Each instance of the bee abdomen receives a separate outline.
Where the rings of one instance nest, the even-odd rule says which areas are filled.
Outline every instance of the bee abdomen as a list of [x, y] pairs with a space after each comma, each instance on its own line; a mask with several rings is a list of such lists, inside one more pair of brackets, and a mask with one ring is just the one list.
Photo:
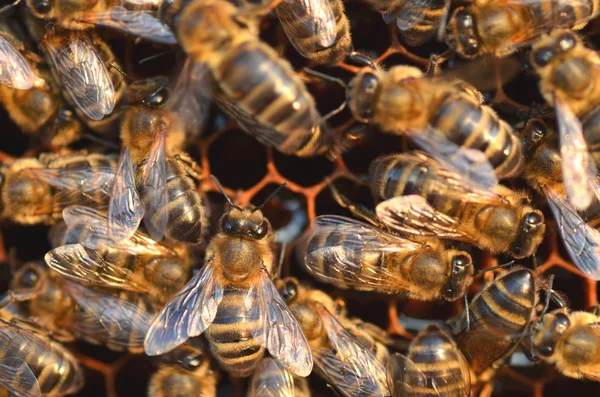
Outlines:
[[448, 139], [454, 143], [465, 148], [481, 150], [494, 168], [496, 175], [500, 178], [506, 178], [518, 175], [524, 165], [524, 161], [521, 143], [508, 124], [501, 120], [492, 109], [475, 101], [465, 94], [452, 93], [448, 95], [441, 101], [440, 105], [431, 122], [434, 128], [445, 133]]
[[211, 350], [221, 366], [234, 376], [244, 377], [249, 375], [264, 355], [264, 348], [252, 337], [252, 330], [257, 330], [263, 326], [259, 318], [251, 318], [245, 307], [245, 300], [248, 294], [248, 290], [229, 288], [224, 291], [223, 298], [219, 305], [215, 319], [205, 332], [210, 345]]
[[444, 12], [444, 0], [438, 0], [427, 6], [419, 23], [415, 24], [412, 28], [406, 31], [400, 31], [400, 34], [404, 42], [410, 46], [417, 47], [422, 45], [431, 39], [437, 32], [441, 18]]
[[201, 196], [196, 190], [196, 187], [189, 177], [180, 173], [168, 162], [167, 192], [169, 199], [167, 206], [164, 210], [168, 211], [168, 217], [169, 221], [164, 235], [173, 240], [193, 243], [201, 242], [204, 222], [204, 209]]
[[354, 49], [351, 37], [350, 27], [350, 23], [344, 9], [344, 4], [342, 0], [330, 0], [329, 2], [332, 8], [335, 18], [337, 31], [334, 43], [329, 47], [315, 52], [309, 55], [308, 57], [321, 64], [333, 65], [342, 61], [347, 55], [351, 53]]
[[223, 91], [237, 106], [251, 117], [274, 131], [267, 137], [257, 134], [257, 138], [275, 146], [283, 153], [294, 154], [299, 151], [313, 139], [315, 134], [321, 134], [319, 126], [320, 119], [313, 99], [307, 91], [302, 82], [293, 72], [290, 65], [279, 58], [275, 52], [259, 41], [245, 41], [229, 52], [223, 59], [215, 73]]

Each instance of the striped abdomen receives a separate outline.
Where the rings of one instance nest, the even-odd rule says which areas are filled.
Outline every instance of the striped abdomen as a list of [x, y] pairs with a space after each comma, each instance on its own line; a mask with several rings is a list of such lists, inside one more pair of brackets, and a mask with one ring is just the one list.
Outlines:
[[354, 51], [350, 29], [350, 23], [345, 12], [344, 4], [342, 0], [329, 0], [332, 9], [335, 17], [336, 25], [336, 37], [333, 45], [327, 48], [311, 53], [307, 57], [321, 64], [335, 65], [336, 64], [343, 61], [347, 55]]
[[464, 148], [481, 150], [493, 167], [497, 176], [501, 179], [518, 175], [523, 167], [524, 160], [521, 143], [508, 124], [500, 119], [494, 111], [489, 107], [478, 103], [468, 95], [460, 93], [448, 93], [440, 101], [435, 112], [430, 120], [431, 126], [442, 133], [448, 139], [455, 144]]
[[259, 133], [253, 129], [248, 131], [264, 143], [271, 144], [283, 153], [304, 156], [319, 154], [325, 149], [319, 144], [323, 134], [319, 125], [320, 119], [314, 100], [307, 91], [303, 83], [294, 73], [289, 63], [280, 59], [276, 52], [258, 40], [244, 40], [228, 51], [219, 64], [212, 69], [222, 91], [221, 101], [228, 102], [247, 118], [252, 119], [267, 128]]
[[177, 162], [173, 160], [167, 160], [167, 183], [168, 205], [164, 210], [168, 211], [168, 221], [165, 235], [169, 238], [173, 240], [192, 243], [198, 243], [202, 240], [203, 226], [205, 222], [204, 209], [201, 196], [196, 189], [196, 185], [192, 180]]
[[584, 137], [586, 141], [589, 150], [592, 155], [594, 160], [596, 164], [600, 164], [600, 106], [597, 106], [591, 111], [587, 114], [581, 119], [582, 123]]
[[206, 336], [210, 344], [210, 348], [214, 356], [223, 368], [233, 376], [240, 377], [246, 377], [252, 372], [264, 355], [264, 348], [252, 337], [252, 329], [257, 330], [264, 325], [259, 319], [250, 317], [245, 308], [248, 290], [229, 287], [224, 290], [222, 299], [218, 307], [216, 316], [212, 324], [206, 329]]
[[[0, 365], [6, 364], [10, 366], [16, 365], [21, 359], [27, 364], [37, 379], [42, 394], [50, 396], [61, 396], [75, 392], [80, 389], [83, 384], [83, 374], [76, 360], [68, 350], [59, 344], [42, 338], [17, 327], [2, 323], [0, 327]], [[12, 358], [6, 363], [2, 362], [7, 358]]]
[[399, 30], [399, 33], [405, 43], [411, 46], [416, 47], [422, 45], [434, 37], [438, 30], [441, 19], [445, 11], [445, 6], [446, 0], [435, 0], [425, 7], [423, 15], [419, 17], [419, 21], [411, 28], [405, 31]]
[[462, 355], [451, 338], [442, 331], [438, 326], [430, 325], [418, 334], [411, 343], [409, 350], [408, 358], [415, 364], [417, 369], [428, 379], [435, 380], [435, 388], [430, 381], [425, 387], [415, 386], [419, 383], [410, 379], [420, 375], [410, 373], [416, 370], [409, 367], [406, 380], [408, 387], [419, 387], [410, 394], [416, 397], [436, 397], [441, 394], [451, 396], [463, 396], [470, 386], [469, 369]]
[[470, 324], [469, 331], [464, 316], [455, 324], [455, 330], [459, 331], [455, 338], [457, 344], [470, 364], [475, 373], [480, 373], [502, 358], [518, 344], [520, 338], [512, 338], [506, 341], [506, 336], [515, 336], [524, 332], [529, 323], [537, 301], [537, 292], [533, 273], [527, 269], [517, 269], [497, 279], [472, 300], [469, 306]]
[[589, 19], [594, 17], [599, 12], [600, 4], [599, 0], [584, 0], [580, 1], [564, 0], [555, 0], [553, 1], [544, 1], [536, 3], [532, 3], [529, 7], [538, 22], [542, 27], [550, 25], [553, 27], [563, 27], [568, 28], [581, 29], [585, 26]]

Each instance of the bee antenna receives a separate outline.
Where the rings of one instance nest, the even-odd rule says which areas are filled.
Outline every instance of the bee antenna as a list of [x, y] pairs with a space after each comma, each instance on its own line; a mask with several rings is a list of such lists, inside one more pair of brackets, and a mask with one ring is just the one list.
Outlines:
[[115, 62], [110, 62], [109, 65], [119, 73], [125, 77], [129, 82], [132, 82], [134, 80], [129, 76], [128, 76], [126, 72], [119, 67]]
[[303, 71], [308, 74], [319, 78], [323, 80], [338, 84], [339, 85], [343, 88], [346, 89], [347, 87], [346, 83], [342, 80], [338, 78], [325, 74], [309, 68], [305, 67]]
[[218, 180], [214, 175], [210, 175], [211, 178], [215, 184], [227, 201], [232, 207], [241, 211], [242, 210], [239, 206], [235, 205], [231, 199], [227, 194], [222, 186]]
[[253, 209], [252, 212], [259, 211], [257, 210], [262, 210], [267, 203], [283, 188], [288, 184], [287, 180], [286, 182], [284, 182], [275, 189], [275, 191], [268, 196], [261, 205]]
[[138, 64], [142, 64], [154, 59], [158, 58], [167, 54], [177, 51], [177, 48], [171, 48], [173, 49], [166, 50], [152, 55], [142, 59], [139, 62], [138, 60]]
[[531, 336], [531, 332], [524, 332], [522, 333], [513, 334], [509, 335], [507, 335], [503, 338], [507, 341], [510, 341], [515, 339], [519, 339]]
[[0, 9], [0, 14], [11, 8], [12, 8], [16, 6], [20, 3], [21, 0], [16, 0], [11, 4], [7, 5], [1, 8]]
[[473, 275], [474, 277], [487, 272], [495, 270], [500, 269], [513, 265], [515, 262], [515, 260], [513, 260], [506, 263], [495, 266], [488, 268], [477, 270]]

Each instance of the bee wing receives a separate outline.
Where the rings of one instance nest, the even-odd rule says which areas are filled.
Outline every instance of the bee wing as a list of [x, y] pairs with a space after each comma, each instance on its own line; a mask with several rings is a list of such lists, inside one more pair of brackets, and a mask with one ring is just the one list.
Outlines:
[[108, 225], [110, 234], [115, 241], [120, 241], [130, 237], [137, 229], [142, 219], [144, 210], [136, 187], [135, 179], [135, 175], [129, 151], [128, 149], [124, 149], [118, 165], [109, 204], [109, 214]]
[[100, 120], [113, 111], [115, 104], [115, 91], [110, 75], [103, 61], [96, 51], [94, 45], [86, 34], [82, 32], [71, 32], [60, 45], [54, 41], [43, 41], [42, 44], [63, 85], [72, 99], [87, 117], [93, 120]]
[[300, 54], [307, 56], [312, 52], [332, 46], [335, 41], [336, 35], [336, 23], [335, 16], [330, 4], [329, 0], [285, 0], [276, 7], [276, 12], [287, 36], [293, 45]]
[[31, 89], [39, 78], [35, 74], [27, 61], [24, 57], [7, 39], [0, 35], [0, 84], [6, 85], [12, 88], [24, 90]]
[[80, 282], [92, 285], [144, 292], [148, 291], [147, 287], [141, 283], [135, 280], [133, 270], [124, 267], [124, 263], [114, 263], [101, 256], [97, 251], [86, 248], [80, 244], [69, 244], [50, 250], [44, 257], [46, 264], [51, 268], [67, 278]]
[[419, 147], [439, 162], [447, 169], [461, 176], [465, 182], [474, 185], [473, 190], [480, 188], [488, 189], [498, 184], [498, 180], [493, 167], [482, 151], [476, 149], [466, 148], [460, 146], [449, 140], [442, 134], [433, 129], [427, 129], [423, 131], [415, 131], [408, 134], [409, 138]]
[[281, 364], [278, 360], [268, 357], [263, 359], [255, 370], [249, 388], [248, 397], [294, 397], [295, 393], [293, 377]]
[[320, 347], [313, 351], [314, 359], [316, 364], [327, 378], [328, 382], [338, 388], [344, 396], [352, 397], [365, 396], [382, 397], [390, 395], [387, 386], [385, 368], [370, 351], [363, 346], [353, 335], [346, 330], [328, 310], [319, 304], [316, 304], [317, 310], [329, 338], [330, 346], [326, 347]]
[[[414, 251], [416, 253], [424, 248], [422, 244], [398, 237], [384, 232], [368, 225], [348, 218], [336, 216], [318, 216], [312, 224], [315, 236], [319, 236], [319, 240], [330, 239], [338, 244], [310, 249], [306, 254], [304, 263], [308, 271], [321, 280], [339, 286], [339, 280], [343, 280], [344, 284], [356, 288], [363, 288], [367, 286], [377, 287], [380, 292], [397, 293], [404, 290], [409, 291], [412, 287], [397, 274], [382, 266], [365, 268], [360, 259], [361, 255], [377, 255], [383, 252]], [[320, 265], [325, 259], [329, 263], [326, 268]]]
[[545, 193], [550, 207], [558, 225], [560, 235], [571, 258], [576, 267], [588, 277], [595, 280], [600, 280], [600, 232], [587, 224], [578, 213], [568, 200], [561, 196], [550, 188], [546, 186]]
[[0, 349], [5, 352], [12, 352], [17, 351], [21, 353], [23, 357], [18, 357], [12, 356], [0, 358], [0, 386], [7, 389], [11, 394], [20, 397], [41, 397], [41, 391], [36, 377], [29, 366], [22, 358], [27, 356], [30, 344], [32, 339], [38, 339], [35, 335], [21, 328], [0, 319]]
[[177, 40], [170, 28], [148, 12], [141, 10], [129, 10], [120, 6], [116, 6], [103, 11], [90, 13], [83, 16], [82, 21], [96, 25], [108, 27], [125, 33], [151, 41], [164, 44], [176, 44]]
[[423, 390], [431, 391], [427, 387], [427, 379], [423, 372], [419, 369], [415, 363], [407, 357], [399, 353], [396, 353], [390, 356], [386, 365], [387, 381], [388, 388], [391, 392], [391, 396], [396, 397], [409, 397], [422, 395]]
[[563, 178], [563, 182], [569, 198], [574, 207], [579, 210], [585, 210], [591, 203], [594, 197], [594, 187], [596, 183], [596, 165], [590, 154], [583, 135], [581, 122], [562, 99], [555, 97], [555, 105], [559, 136], [561, 159], [561, 167]]
[[144, 224], [150, 235], [155, 240], [160, 241], [163, 237], [167, 226], [168, 218], [168, 213], [167, 170], [165, 154], [165, 139], [166, 131], [162, 131], [159, 135], [152, 147], [146, 162], [142, 167], [141, 176], [143, 188], [144, 212]]
[[396, 20], [397, 26], [401, 31], [405, 31], [409, 30], [424, 20], [426, 11], [431, 8], [434, 0], [414, 0], [409, 2], [405, 2], [404, 6], [400, 9]]
[[260, 280], [253, 296], [252, 306], [248, 307], [251, 318], [259, 318], [263, 323], [263, 327], [252, 328], [252, 335], [259, 344], [267, 349], [273, 357], [279, 360], [287, 370], [298, 376], [305, 377], [312, 372], [313, 363], [310, 346], [299, 325], [271, 280], [266, 269], [262, 268], [260, 275]]
[[389, 199], [380, 203], [376, 207], [376, 213], [378, 218], [393, 229], [399, 232], [413, 234], [419, 236], [436, 236], [443, 239], [470, 239], [468, 235], [460, 229], [460, 223], [453, 218], [446, 215], [434, 209], [423, 197], [415, 195], [400, 196]]
[[163, 354], [173, 349], [191, 337], [199, 335], [213, 322], [216, 315], [218, 306], [223, 296], [223, 288], [213, 275], [214, 271], [211, 257], [201, 270], [195, 274], [189, 282], [171, 299], [154, 319], [146, 336], [144, 346], [146, 354], [151, 356]]
[[149, 312], [149, 308], [140, 306], [140, 302], [134, 303], [121, 298], [116, 295], [105, 293], [65, 280], [64, 285], [66, 290], [79, 306], [77, 320], [71, 326], [76, 330], [86, 335], [95, 336], [101, 340], [105, 340], [109, 343], [127, 348], [143, 346], [144, 338], [154, 316]]

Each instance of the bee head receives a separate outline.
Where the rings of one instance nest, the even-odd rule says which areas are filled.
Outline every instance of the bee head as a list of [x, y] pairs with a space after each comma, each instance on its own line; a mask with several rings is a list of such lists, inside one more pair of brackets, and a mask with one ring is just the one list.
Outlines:
[[564, 313], [559, 311], [559, 312], [550, 313], [543, 316], [539, 322], [532, 327], [532, 338], [536, 354], [545, 358], [551, 357], [556, 352], [556, 347], [561, 337], [570, 326], [570, 321], [568, 316]]
[[521, 258], [530, 256], [534, 254], [544, 237], [545, 229], [544, 216], [539, 210], [535, 210], [526, 205], [527, 209], [524, 214], [521, 225], [520, 232], [516, 240], [511, 244], [510, 251], [515, 258]]
[[448, 25], [448, 31], [446, 35], [446, 42], [448, 46], [459, 53], [467, 59], [476, 57], [480, 51], [481, 45], [480, 39], [476, 30], [476, 19], [475, 15], [470, 8], [458, 7], [454, 12]]
[[373, 117], [374, 109], [380, 90], [380, 81], [379, 77], [375, 71], [369, 68], [363, 68], [355, 78], [348, 84], [346, 95], [348, 99], [351, 111], [355, 118], [362, 122], [367, 123]]
[[530, 64], [537, 69], [542, 69], [550, 65], [554, 59], [565, 53], [570, 51], [578, 45], [579, 39], [576, 34], [568, 30], [557, 30], [547, 36], [543, 36], [537, 43], [533, 45], [530, 55]]
[[98, 0], [27, 0], [27, 5], [29, 9], [35, 17], [44, 19], [55, 18], [73, 13], [89, 10], [97, 4]]
[[42, 264], [35, 262], [27, 262], [15, 272], [11, 285], [11, 289], [31, 290], [38, 289], [41, 283], [47, 276], [48, 270]]
[[443, 288], [442, 294], [444, 299], [448, 301], [454, 301], [465, 295], [468, 287], [470, 286], [474, 272], [474, 268], [471, 257], [466, 253], [463, 252], [453, 256], [451, 262], [451, 273], [447, 283]]
[[234, 236], [247, 236], [257, 240], [265, 237], [271, 229], [270, 222], [265, 218], [260, 210], [256, 211], [251, 207], [246, 207], [242, 208], [235, 206], [228, 212], [223, 215], [220, 222], [221, 231], [226, 234]]

